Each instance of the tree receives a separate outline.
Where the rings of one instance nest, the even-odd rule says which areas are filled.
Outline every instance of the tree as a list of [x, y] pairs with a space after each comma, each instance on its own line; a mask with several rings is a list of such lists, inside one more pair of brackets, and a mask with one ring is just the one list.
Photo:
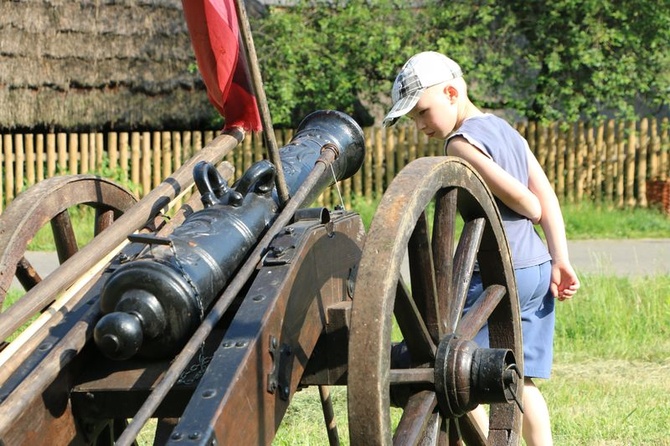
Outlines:
[[530, 119], [557, 119], [574, 120], [582, 118], [598, 119], [606, 115], [628, 117], [640, 112], [657, 112], [667, 105], [670, 88], [670, 57], [665, 49], [670, 37], [670, 3], [650, 0], [555, 0], [551, 1], [525, 0], [495, 1], [480, 0], [469, 4], [472, 8], [464, 19], [463, 12], [468, 6], [465, 2], [442, 2], [442, 12], [436, 16], [435, 28], [449, 30], [441, 41], [441, 49], [448, 52], [450, 47], [465, 48], [465, 64], [472, 63], [474, 83], [482, 86], [478, 93], [483, 102], [493, 108], [514, 108]]
[[418, 3], [396, 0], [342, 0], [327, 2], [298, 2], [298, 6], [281, 10], [271, 9], [270, 14], [252, 22], [257, 47], [273, 120], [280, 126], [294, 126], [310, 111], [321, 108], [335, 108], [353, 115], [364, 125], [370, 125], [372, 118], [367, 111], [372, 104], [384, 104], [388, 108], [391, 85], [398, 70], [413, 53], [426, 50], [441, 51], [459, 62], [469, 83], [473, 100], [485, 109], [512, 110], [532, 120], [558, 120], [597, 119], [605, 116], [630, 117], [635, 114], [667, 113], [670, 84], [670, 55], [665, 48], [670, 38], [670, 4], [653, 0], [478, 0], [422, 1], [420, 9], [410, 4]]
[[415, 32], [416, 20], [421, 21], [425, 13], [407, 8], [406, 2], [390, 0], [351, 0], [346, 2], [320, 3], [316, 6], [302, 1], [297, 6], [279, 11], [271, 10], [269, 15], [253, 23], [254, 35], [273, 121], [279, 126], [294, 126], [307, 114], [316, 109], [337, 109], [350, 114], [363, 125], [371, 125], [374, 119], [363, 104], [377, 103], [388, 97], [397, 69], [412, 54], [425, 46], [425, 35]]

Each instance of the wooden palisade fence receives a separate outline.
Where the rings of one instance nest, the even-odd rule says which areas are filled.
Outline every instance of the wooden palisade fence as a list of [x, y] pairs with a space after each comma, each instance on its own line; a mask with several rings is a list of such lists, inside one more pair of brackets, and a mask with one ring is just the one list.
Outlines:
[[[638, 121], [609, 121], [593, 126], [582, 123], [569, 125], [558, 123], [543, 125], [533, 122], [517, 124], [517, 129], [527, 138], [530, 147], [544, 168], [562, 202], [589, 200], [608, 203], [617, 207], [648, 207], [648, 193], [652, 201], [659, 201], [662, 194], [668, 195], [670, 186], [670, 140], [668, 119], [645, 119]], [[94, 173], [114, 179], [128, 181], [139, 198], [155, 187], [215, 136], [213, 131], [147, 131], [139, 132], [16, 134], [5, 134], [0, 137], [0, 211], [22, 190], [43, 179], [62, 174], [81, 173]], [[417, 157], [443, 155], [442, 142], [428, 139], [409, 124], [388, 129], [375, 127], [365, 129], [367, 151], [364, 165], [360, 173], [338, 186], [346, 207], [350, 206], [352, 197], [358, 196], [372, 199], [381, 195], [394, 176], [409, 162]], [[252, 134], [226, 159], [235, 166], [238, 174], [265, 155], [261, 134]], [[321, 205], [332, 206], [339, 203], [339, 192], [334, 188], [320, 198]], [[287, 143], [293, 134], [291, 130], [276, 130], [279, 145]]]

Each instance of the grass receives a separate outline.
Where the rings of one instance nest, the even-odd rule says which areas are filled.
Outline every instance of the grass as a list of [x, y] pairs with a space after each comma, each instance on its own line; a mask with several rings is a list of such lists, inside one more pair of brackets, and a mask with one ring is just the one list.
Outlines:
[[[566, 229], [566, 235], [569, 240], [602, 239], [620, 239], [665, 238], [670, 237], [670, 217], [657, 208], [642, 208], [618, 209], [608, 204], [597, 204], [589, 202], [562, 205]], [[356, 198], [351, 208], [360, 214], [367, 227], [371, 221], [379, 201]]]
[[[548, 404], [552, 419], [555, 445], [670, 445], [670, 363], [670, 276], [630, 278], [596, 275], [585, 275], [579, 298], [557, 304], [556, 353], [552, 379], [538, 382]], [[309, 387], [296, 395], [273, 444], [304, 446], [328, 444], [317, 389]], [[346, 409], [346, 389], [337, 387], [332, 393], [342, 444], [348, 444]]]

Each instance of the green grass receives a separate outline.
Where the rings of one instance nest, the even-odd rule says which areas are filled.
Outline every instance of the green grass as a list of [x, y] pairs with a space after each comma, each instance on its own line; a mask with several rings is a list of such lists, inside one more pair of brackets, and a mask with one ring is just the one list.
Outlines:
[[556, 349], [555, 367], [552, 379], [540, 383], [540, 387], [547, 399], [552, 418], [556, 445], [635, 445], [670, 444], [670, 363], [670, 276], [628, 278], [588, 275], [583, 278], [581, 294], [572, 301], [557, 304]]
[[598, 205], [588, 202], [577, 204], [562, 205], [568, 240], [589, 239], [613, 239], [628, 238], [632, 239], [647, 238], [661, 238], [670, 237], [670, 217], [657, 208], [647, 208], [617, 209], [606, 204]]
[[[583, 278], [582, 288], [578, 298], [557, 304], [556, 353], [553, 375], [550, 380], [538, 381], [549, 406], [556, 445], [670, 445], [670, 362], [670, 276], [628, 278], [588, 275]], [[317, 388], [308, 388], [296, 394], [273, 445], [321, 445], [328, 443]], [[338, 387], [331, 389], [342, 444], [348, 444], [346, 405], [346, 388]]]
[[[566, 204], [562, 205], [566, 229], [566, 235], [569, 240], [602, 239], [617, 239], [666, 238], [670, 237], [670, 217], [657, 208], [618, 209], [606, 204], [597, 205], [589, 202], [585, 202], [577, 204]], [[353, 202], [352, 209], [359, 213], [368, 228], [378, 204], [378, 200], [367, 200], [363, 198], [358, 198]]]

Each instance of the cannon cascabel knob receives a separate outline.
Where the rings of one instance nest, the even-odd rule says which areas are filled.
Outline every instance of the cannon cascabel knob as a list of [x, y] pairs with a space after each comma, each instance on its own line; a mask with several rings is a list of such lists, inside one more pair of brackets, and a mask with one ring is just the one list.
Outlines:
[[104, 355], [111, 359], [120, 360], [128, 359], [135, 355], [139, 350], [143, 341], [143, 333], [141, 321], [135, 314], [120, 312], [113, 312], [102, 317], [96, 325], [94, 332], [94, 340]]

